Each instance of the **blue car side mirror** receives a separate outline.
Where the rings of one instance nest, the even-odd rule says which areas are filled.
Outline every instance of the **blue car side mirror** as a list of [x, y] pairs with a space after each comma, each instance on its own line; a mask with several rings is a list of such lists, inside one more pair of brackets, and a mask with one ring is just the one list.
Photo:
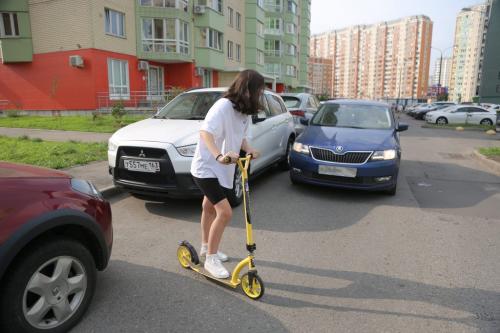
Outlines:
[[397, 129], [398, 132], [400, 132], [408, 130], [409, 126], [408, 124], [403, 123], [399, 123]]
[[305, 118], [300, 118], [300, 123], [303, 125], [308, 126], [309, 124], [309, 120]]

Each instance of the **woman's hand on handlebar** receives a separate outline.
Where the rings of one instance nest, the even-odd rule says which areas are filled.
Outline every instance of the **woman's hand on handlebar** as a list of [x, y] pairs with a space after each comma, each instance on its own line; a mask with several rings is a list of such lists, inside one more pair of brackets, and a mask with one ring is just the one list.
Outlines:
[[254, 149], [249, 149], [246, 153], [247, 156], [251, 156], [252, 159], [256, 159], [260, 157], [260, 152]]
[[239, 157], [239, 154], [236, 153], [231, 151], [222, 156], [218, 158], [218, 162], [222, 164], [228, 165], [229, 164], [236, 163]]

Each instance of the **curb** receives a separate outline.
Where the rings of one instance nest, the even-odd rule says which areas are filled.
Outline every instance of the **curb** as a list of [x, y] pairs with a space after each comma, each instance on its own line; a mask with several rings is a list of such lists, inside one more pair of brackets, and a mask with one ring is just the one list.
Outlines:
[[123, 191], [119, 188], [113, 185], [103, 188], [99, 190], [104, 198], [108, 200], [117, 195], [122, 193]]
[[[438, 129], [451, 130], [456, 131], [456, 127], [444, 127], [432, 126], [428, 126], [424, 124], [425, 125], [421, 125], [421, 128], [430, 129]], [[482, 132], [486, 133], [487, 129], [478, 128], [470, 127], [463, 127], [463, 131], [478, 132]]]
[[500, 176], [500, 163], [490, 159], [479, 153], [479, 151], [475, 150], [473, 152], [473, 156], [484, 166], [488, 168], [492, 171], [499, 176]]

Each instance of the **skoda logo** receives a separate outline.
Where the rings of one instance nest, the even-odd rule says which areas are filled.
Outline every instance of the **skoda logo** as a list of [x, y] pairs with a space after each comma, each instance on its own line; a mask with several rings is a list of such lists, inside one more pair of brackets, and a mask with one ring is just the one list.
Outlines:
[[344, 150], [343, 146], [336, 146], [335, 149], [336, 152], [340, 153]]
[[146, 156], [143, 150], [141, 148], [141, 151], [139, 155], [139, 157], [145, 158]]

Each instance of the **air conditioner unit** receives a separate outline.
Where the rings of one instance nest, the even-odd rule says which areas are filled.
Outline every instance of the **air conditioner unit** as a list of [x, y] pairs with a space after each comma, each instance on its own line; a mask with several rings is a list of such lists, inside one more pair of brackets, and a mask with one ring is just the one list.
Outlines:
[[141, 71], [148, 71], [149, 69], [149, 63], [146, 61], [139, 61], [138, 64], [138, 70]]
[[196, 67], [195, 70], [195, 75], [198, 76], [203, 76], [204, 72], [204, 68], [200, 67]]
[[69, 62], [70, 66], [74, 67], [83, 68], [84, 66], [84, 61], [82, 57], [78, 55], [74, 55], [69, 57]]
[[194, 8], [194, 14], [204, 14], [206, 10], [206, 6], [204, 5], [195, 5]]

